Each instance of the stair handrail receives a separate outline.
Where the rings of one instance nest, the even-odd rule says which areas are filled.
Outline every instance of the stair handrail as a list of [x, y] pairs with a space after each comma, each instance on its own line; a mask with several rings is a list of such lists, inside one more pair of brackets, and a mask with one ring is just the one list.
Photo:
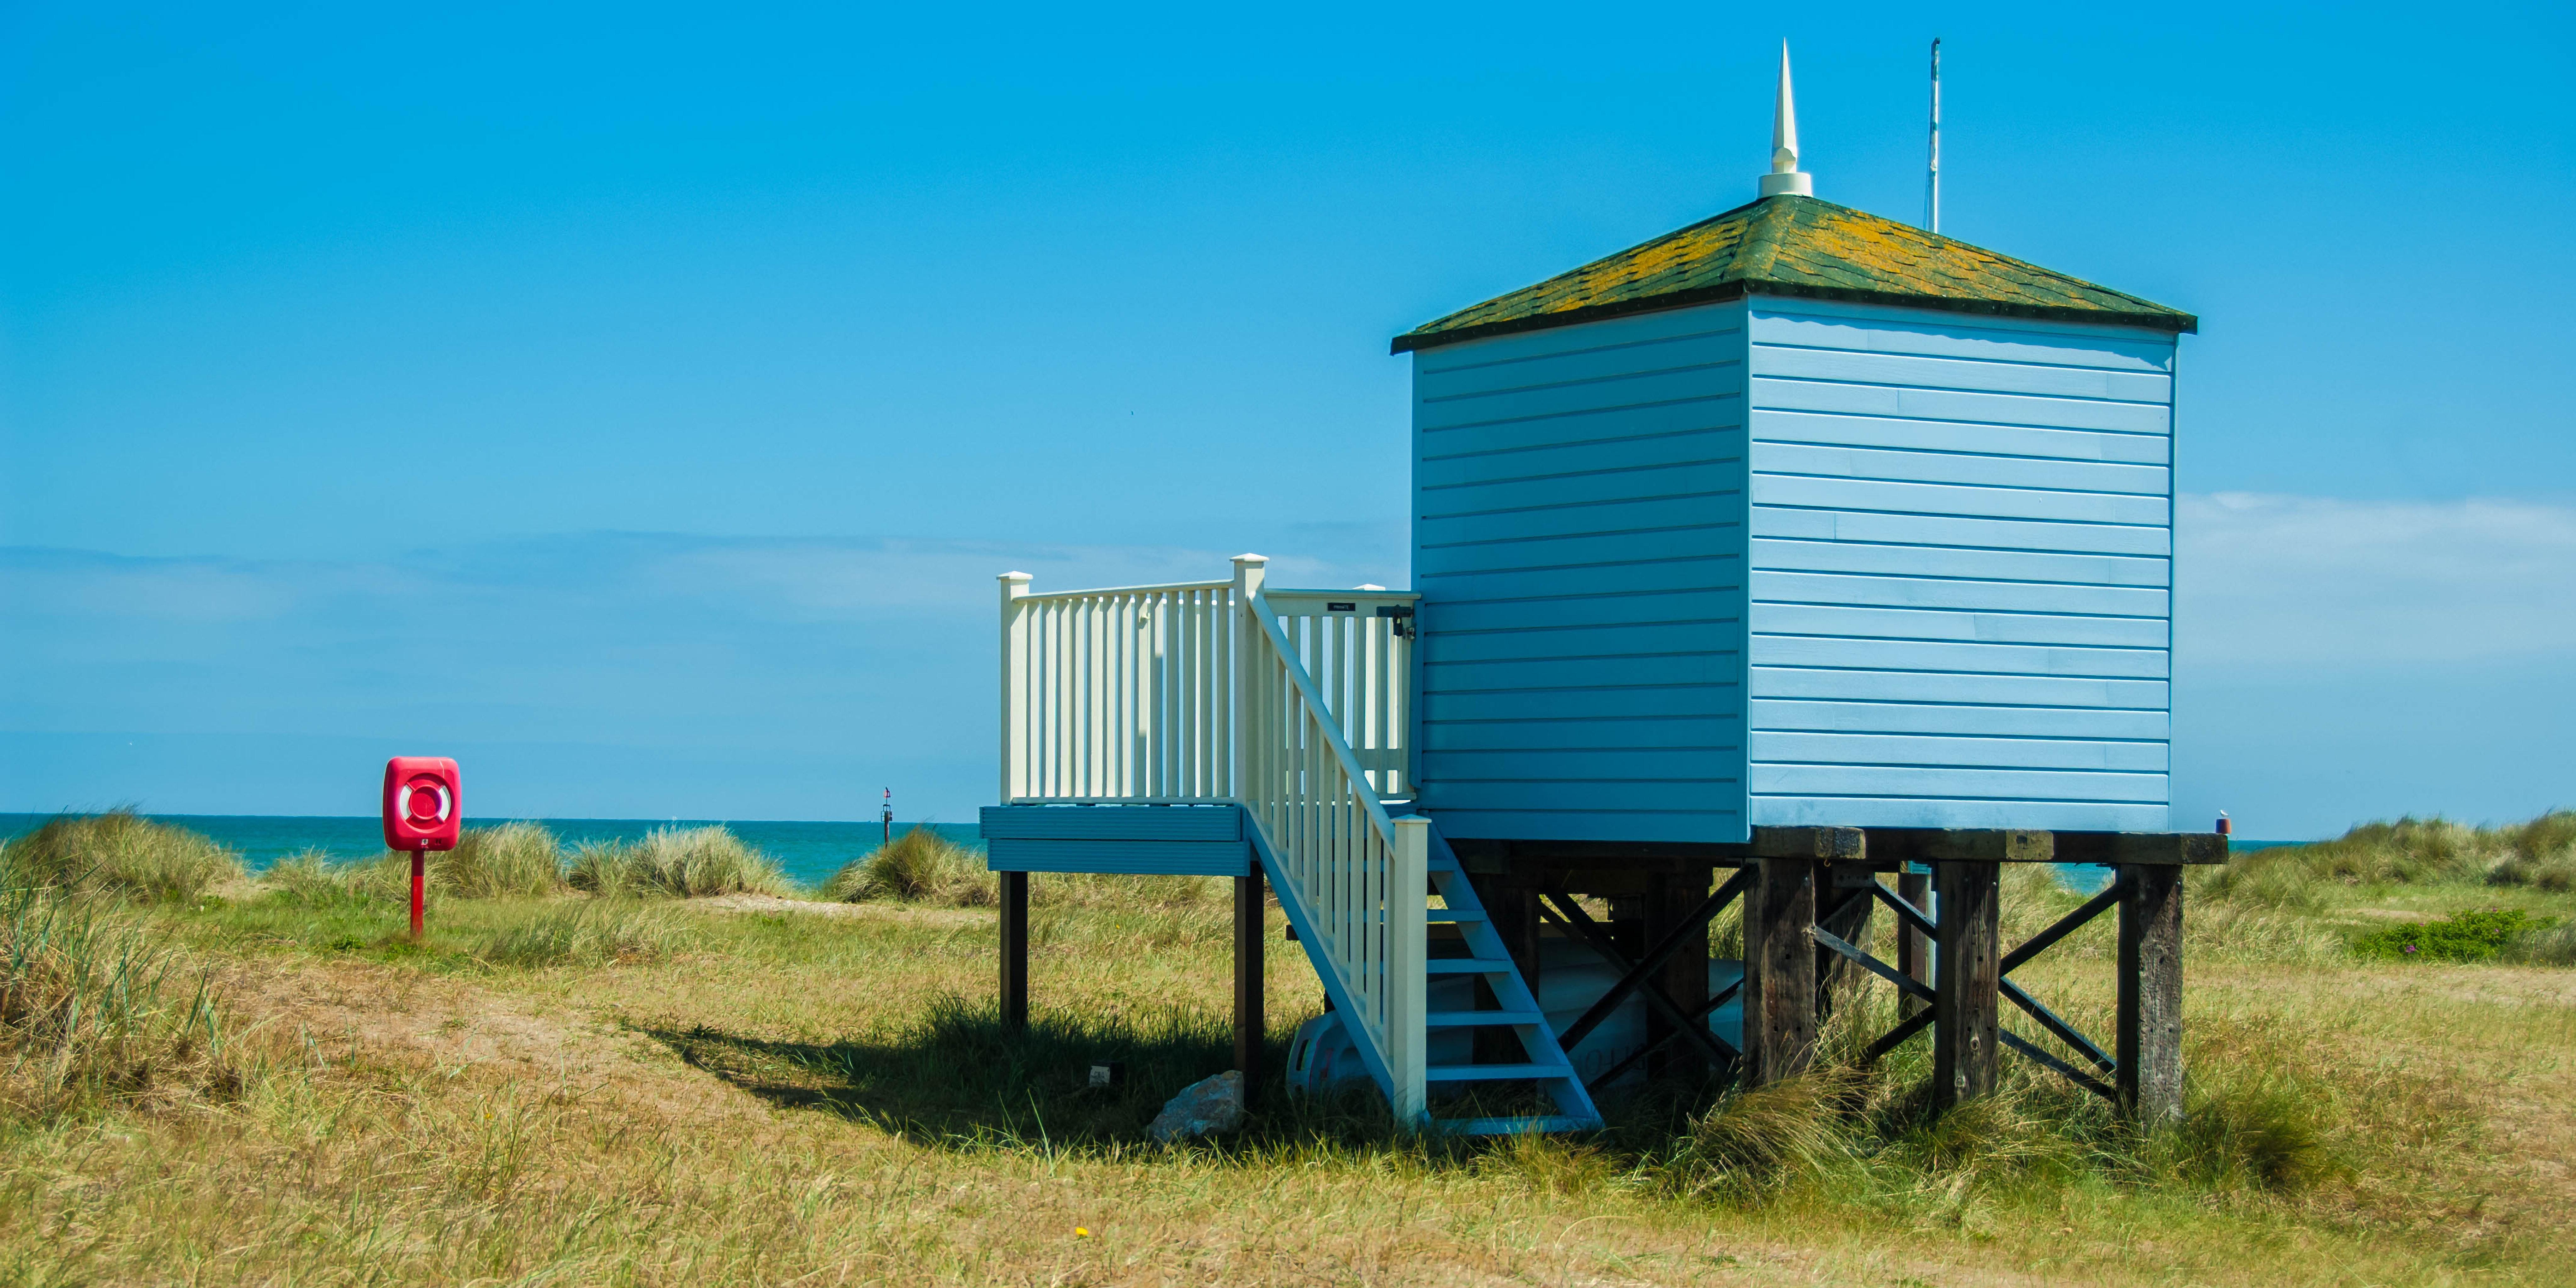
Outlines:
[[[1320, 944], [1309, 944], [1310, 955], [1339, 975], [1335, 995], [1348, 998], [1361, 1047], [1383, 1056], [1386, 1092], [1400, 1122], [1421, 1122], [1427, 1111], [1427, 926], [1429, 821], [1418, 817], [1391, 818], [1261, 591], [1267, 560], [1251, 554], [1234, 559], [1233, 600], [1246, 620], [1237, 637], [1234, 789], [1276, 863], [1281, 884], [1292, 883]], [[1265, 642], [1269, 666], [1257, 664]]]

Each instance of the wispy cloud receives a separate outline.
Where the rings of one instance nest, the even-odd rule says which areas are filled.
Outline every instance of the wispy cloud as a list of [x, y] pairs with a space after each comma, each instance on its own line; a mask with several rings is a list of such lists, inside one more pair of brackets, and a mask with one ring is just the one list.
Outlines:
[[[913, 783], [917, 801], [958, 817], [983, 794], [992, 717], [995, 574], [1026, 570], [1043, 589], [1224, 578], [1230, 552], [1181, 548], [924, 540], [787, 540], [606, 533], [438, 547], [391, 560], [348, 562], [126, 557], [90, 551], [0, 548], [0, 732], [426, 739], [443, 744], [580, 743], [686, 752], [701, 781], [656, 787], [655, 800], [691, 800], [690, 812], [725, 814], [753, 807], [699, 798], [708, 756], [728, 757], [745, 776], [787, 785], [822, 759], [884, 761], [871, 777]], [[154, 784], [50, 782], [31, 765], [0, 771], [0, 795], [40, 790], [30, 809], [162, 790]], [[1392, 574], [1289, 552], [1272, 563], [1286, 584], [1343, 586]], [[222, 774], [257, 782], [260, 765], [231, 765]], [[616, 807], [655, 816], [670, 809], [636, 802]]]
[[2576, 509], [2509, 500], [2385, 501], [2224, 493], [2183, 498], [2178, 514], [2177, 643], [2187, 665], [2432, 663], [2533, 657], [2576, 649]]

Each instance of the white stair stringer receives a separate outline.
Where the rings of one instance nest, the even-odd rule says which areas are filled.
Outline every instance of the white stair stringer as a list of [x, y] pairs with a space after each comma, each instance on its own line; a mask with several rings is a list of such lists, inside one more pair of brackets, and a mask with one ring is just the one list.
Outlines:
[[[1310, 674], [1262, 589], [1261, 567], [1239, 559], [1235, 597], [1241, 613], [1234, 662], [1234, 790], [1266, 874], [1336, 1010], [1338, 1019], [1399, 1118], [1433, 1129], [1490, 1133], [1594, 1127], [1600, 1122], [1587, 1093], [1450, 850], [1426, 816], [1391, 817], [1370, 774], [1350, 745], [1342, 720]], [[1482, 977], [1498, 1004], [1487, 1021], [1478, 1011], [1444, 1012], [1441, 1027], [1504, 1027], [1518, 1037], [1525, 1059], [1500, 1065], [1429, 1066], [1427, 986], [1432, 972]], [[1430, 1088], [1525, 1080], [1545, 1087], [1558, 1112], [1550, 1115], [1440, 1122], [1430, 1116]], [[1426, 926], [1435, 919], [1458, 927], [1470, 957], [1428, 959]]]
[[[1547, 1093], [1557, 1112], [1545, 1115], [1426, 1120], [1430, 1129], [1463, 1134], [1496, 1134], [1593, 1130], [1603, 1125], [1597, 1109], [1482, 906], [1457, 859], [1434, 826], [1427, 866], [1430, 890], [1443, 906], [1425, 909], [1428, 921], [1459, 925], [1468, 957], [1430, 959], [1428, 970], [1444, 975], [1472, 975], [1485, 981], [1497, 1005], [1491, 1010], [1429, 1012], [1425, 1017], [1428, 1028], [1508, 1028], [1518, 1039], [1525, 1058], [1512, 1064], [1430, 1066], [1425, 1073], [1428, 1084], [1446, 1089], [1477, 1082], [1534, 1081]], [[1247, 829], [1289, 921], [1338, 1012], [1356, 1014], [1355, 992], [1330, 954], [1316, 950], [1323, 932], [1293, 882], [1285, 880], [1266, 836], [1256, 821]], [[1392, 1103], [1397, 1097], [1388, 1055], [1362, 1026], [1344, 1025], [1367, 1070]]]

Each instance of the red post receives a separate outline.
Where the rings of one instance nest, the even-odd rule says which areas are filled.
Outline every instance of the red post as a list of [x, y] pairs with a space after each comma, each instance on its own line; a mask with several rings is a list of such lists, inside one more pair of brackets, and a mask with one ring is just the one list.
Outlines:
[[410, 936], [416, 943], [422, 939], [424, 928], [425, 894], [425, 850], [415, 849], [411, 851], [410, 928]]

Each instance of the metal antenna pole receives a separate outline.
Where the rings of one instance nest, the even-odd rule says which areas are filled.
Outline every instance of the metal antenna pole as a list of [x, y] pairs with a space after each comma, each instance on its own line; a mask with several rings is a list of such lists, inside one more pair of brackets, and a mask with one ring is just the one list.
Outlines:
[[1930, 59], [1930, 115], [1927, 205], [1927, 229], [1937, 235], [1940, 225], [1940, 130], [1941, 108], [1940, 73], [1940, 38], [1932, 40]]

